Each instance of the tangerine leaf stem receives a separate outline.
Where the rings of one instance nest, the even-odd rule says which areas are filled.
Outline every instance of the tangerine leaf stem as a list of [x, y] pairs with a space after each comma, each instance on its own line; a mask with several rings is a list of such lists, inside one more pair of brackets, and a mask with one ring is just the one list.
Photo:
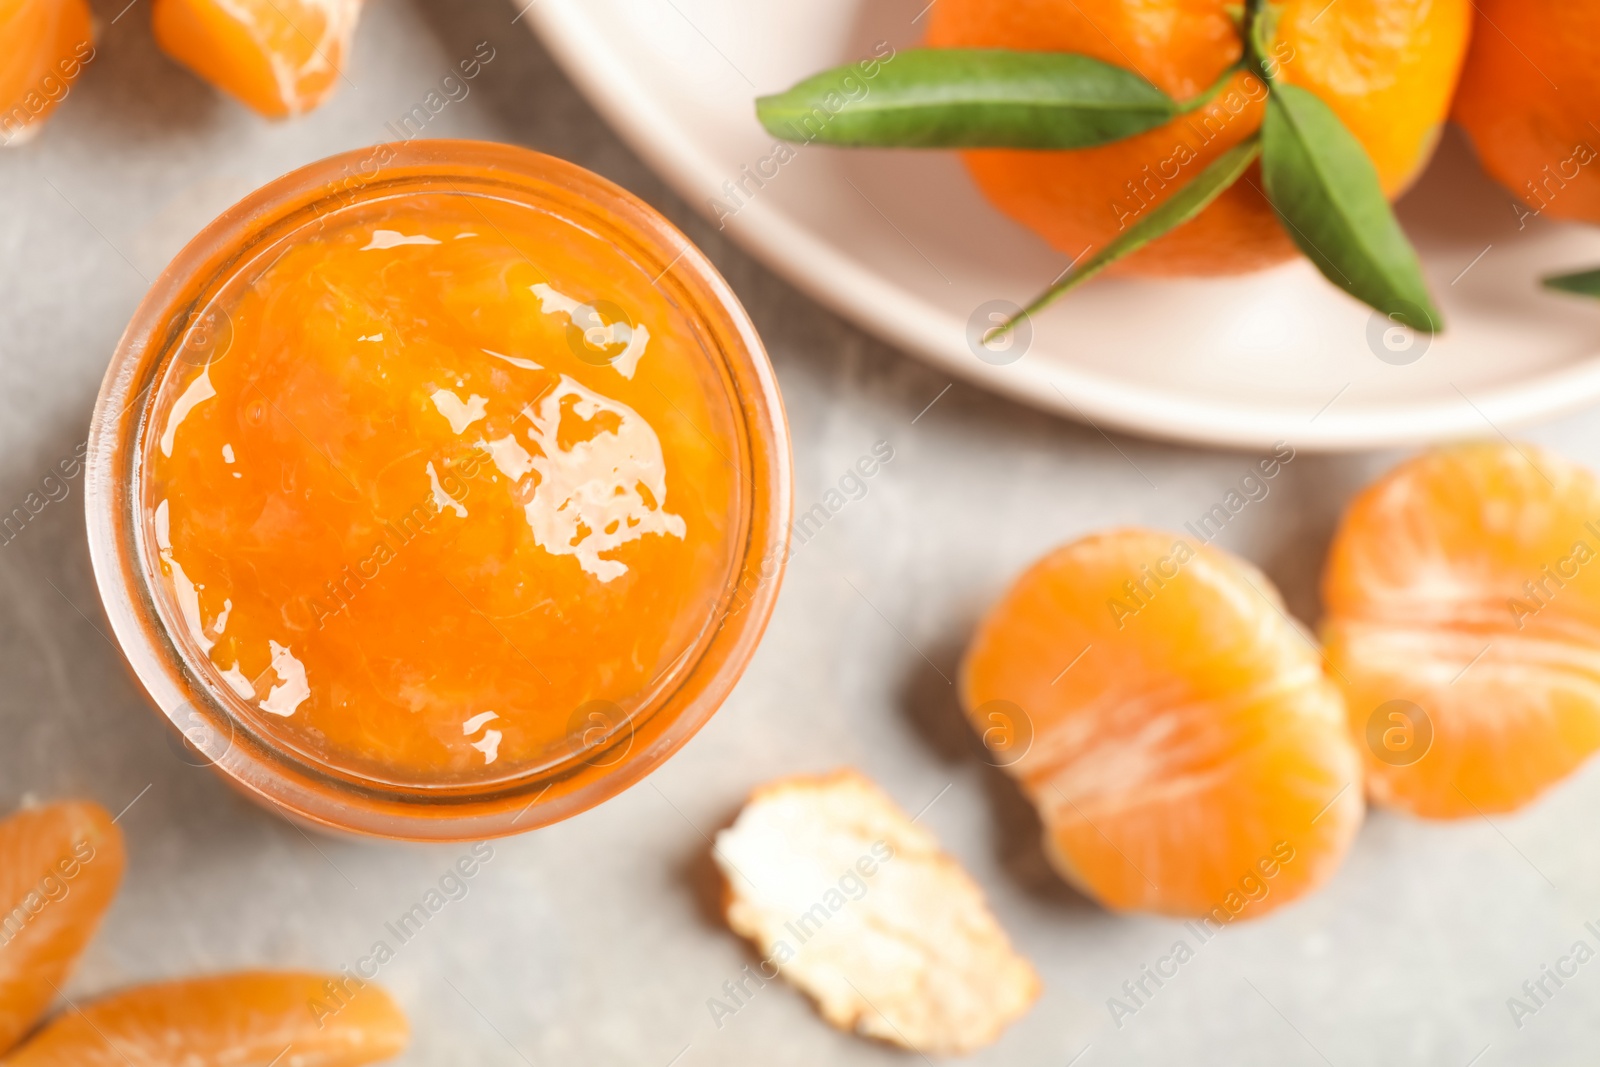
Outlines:
[[1276, 35], [1277, 13], [1263, 0], [1248, 0], [1243, 17], [1242, 33], [1244, 53], [1240, 63], [1246, 66], [1270, 87], [1274, 82], [1267, 59], [1272, 38]]
[[1037, 296], [1024, 308], [988, 333], [985, 342], [1003, 335], [1023, 319], [1035, 314], [1112, 263], [1194, 218], [1243, 176], [1262, 150], [1259, 137], [1253, 136], [1225, 152], [1190, 181], [1075, 269], [1070, 271]]
[[1179, 103], [1179, 114], [1187, 114], [1205, 106], [1218, 96], [1232, 81], [1236, 74], [1247, 68], [1246, 63], [1242, 60], [1229, 66], [1212, 84], [1195, 96]]

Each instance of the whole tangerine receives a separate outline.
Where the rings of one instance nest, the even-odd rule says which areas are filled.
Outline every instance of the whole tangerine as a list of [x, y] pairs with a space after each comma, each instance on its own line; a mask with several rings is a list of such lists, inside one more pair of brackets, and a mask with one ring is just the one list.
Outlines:
[[1467, 130], [1485, 170], [1537, 213], [1600, 223], [1599, 131], [1594, 122], [1600, 119], [1600, 5], [1557, 0], [1478, 0], [1476, 23], [1453, 112], [1454, 119]]
[[[1287, 0], [1276, 6], [1276, 43], [1267, 59], [1269, 75], [1313, 92], [1327, 104], [1365, 147], [1391, 200], [1405, 190], [1431, 158], [1455, 85], [1471, 29], [1469, 0]], [[1260, 126], [1267, 89], [1256, 75], [1240, 71], [1205, 106], [1145, 133], [1104, 146], [1074, 151], [991, 149], [965, 151], [962, 159], [991, 203], [1072, 257], [1081, 257], [1105, 245]], [[1200, 95], [1241, 58], [1242, 46], [1232, 4], [1217, 0], [942, 0], [931, 9], [928, 46], [1075, 52], [1135, 71], [1180, 102]], [[1262, 192], [1259, 169], [1253, 168], [1200, 215], [1112, 266], [1116, 272], [1149, 275], [1213, 275], [1255, 271], [1292, 257], [1296, 251]]]

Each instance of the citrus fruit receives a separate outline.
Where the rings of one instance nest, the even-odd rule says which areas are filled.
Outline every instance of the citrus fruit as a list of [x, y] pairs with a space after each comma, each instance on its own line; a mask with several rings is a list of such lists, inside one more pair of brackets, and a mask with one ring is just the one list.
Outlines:
[[0, 823], [0, 1054], [10, 1047], [33, 1025], [55, 997], [116, 892], [125, 862], [121, 836], [108, 813], [91, 802], [68, 802], [23, 811]]
[[7, 1067], [150, 1067], [165, 1065], [192, 1067], [347, 1067], [384, 1060], [398, 1054], [408, 1042], [408, 1025], [401, 1011], [381, 989], [346, 976], [299, 973], [249, 972], [147, 985], [126, 990], [61, 1015], [5, 1062]]
[[152, 19], [157, 42], [166, 53], [205, 80], [267, 117], [278, 118], [306, 112], [320, 104], [337, 86], [360, 13], [361, 0], [154, 0]]
[[1375, 802], [1431, 817], [1457, 817], [1516, 809], [1571, 772], [1600, 745], [1600, 504], [1600, 485], [1591, 473], [1531, 445], [1467, 444], [1423, 455], [1401, 465], [1361, 493], [1348, 508], [1332, 545], [1324, 576], [1326, 654], [1346, 695], [1352, 728], [1367, 755], [1369, 792]]
[[[1447, 111], [1469, 34], [1469, 0], [1290, 0], [1272, 6], [1279, 14], [1276, 43], [1267, 59], [1273, 76], [1311, 91], [1331, 107], [1370, 154], [1385, 192], [1396, 197], [1428, 162]], [[1101, 147], [1069, 151], [988, 149], [963, 152], [964, 161], [983, 193], [994, 205], [1072, 257], [1100, 249], [1260, 126], [1266, 89], [1254, 74], [1237, 73], [1209, 104], [1154, 130]], [[1239, 60], [1242, 48], [1231, 5], [1224, 0], [942, 0], [930, 9], [927, 45], [1073, 52], [1132, 69], [1181, 102], [1200, 95]], [[1110, 268], [1136, 274], [1221, 274], [1255, 270], [1288, 258], [1296, 252], [1261, 191], [1259, 172], [1255, 167], [1198, 216]]]
[[1600, 6], [1568, 0], [1477, 0], [1477, 20], [1452, 116], [1467, 130], [1485, 170], [1537, 212], [1593, 222], [1600, 221], [1600, 136], [1592, 122], [1600, 118]]
[[1340, 693], [1324, 675], [1315, 648], [1287, 615], [1271, 582], [1247, 563], [1174, 534], [1122, 528], [1090, 536], [1053, 551], [1024, 573], [984, 618], [962, 664], [961, 695], [969, 716], [997, 762], [1013, 773], [1042, 816], [1047, 855], [1067, 879], [1109, 907], [1229, 920], [1264, 914], [1325, 880], [1339, 863], [1362, 820], [1361, 762], [1346, 731]]
[[46, 117], [63, 100], [86, 64], [94, 59], [93, 38], [90, 9], [85, 0], [0, 0], [0, 145], [17, 145], [35, 134]]

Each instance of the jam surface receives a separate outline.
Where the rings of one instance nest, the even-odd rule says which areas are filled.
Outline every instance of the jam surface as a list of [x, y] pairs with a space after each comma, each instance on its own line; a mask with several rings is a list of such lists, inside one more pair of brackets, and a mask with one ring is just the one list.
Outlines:
[[248, 725], [327, 768], [377, 781], [428, 785], [502, 780], [556, 763], [603, 741], [675, 684], [709, 636], [739, 548], [736, 422], [727, 386], [693, 321], [618, 243], [550, 213], [490, 198], [443, 193], [400, 196], [345, 209], [257, 256], [215, 299], [165, 370], [145, 433], [142, 479], [143, 537], [171, 632]]

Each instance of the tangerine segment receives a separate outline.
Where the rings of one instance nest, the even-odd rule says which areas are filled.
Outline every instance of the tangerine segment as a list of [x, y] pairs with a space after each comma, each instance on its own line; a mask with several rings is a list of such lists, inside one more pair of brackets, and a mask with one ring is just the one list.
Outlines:
[[962, 697], [970, 718], [1037, 807], [1044, 822], [1046, 851], [1063, 876], [1109, 907], [1228, 920], [1267, 913], [1325, 880], [1339, 864], [1363, 817], [1359, 760], [1346, 730], [1340, 694], [1324, 675], [1313, 647], [1287, 616], [1269, 580], [1246, 563], [1173, 534], [1139, 529], [1104, 532], [1059, 548], [1027, 570], [983, 620], [963, 664]]
[[170, 56], [208, 82], [267, 117], [279, 118], [306, 112], [318, 106], [336, 88], [361, 10], [361, 0], [155, 0], [151, 15], [157, 44]]
[[86, 0], [0, 0], [0, 145], [18, 145], [31, 137], [66, 95], [86, 64], [94, 59], [92, 15]]
[[122, 838], [107, 811], [90, 802], [69, 802], [23, 811], [0, 823], [0, 1054], [8, 1049], [31, 1028], [57, 994], [115, 894], [125, 865]]
[[1477, 0], [1477, 21], [1452, 116], [1468, 131], [1484, 168], [1537, 212], [1592, 222], [1600, 221], [1600, 154], [1595, 150], [1600, 138], [1590, 120], [1600, 115], [1600, 11], [1595, 5], [1564, 0]]
[[[1397, 196], [1428, 162], [1445, 115], [1467, 41], [1469, 0], [1354, 0], [1329, 7], [1324, 0], [1290, 0], [1280, 5], [1276, 47], [1269, 60], [1274, 76], [1309, 89], [1327, 102], [1369, 151], [1387, 193]], [[1266, 88], [1255, 76], [1239, 74], [1208, 104], [1157, 129], [1113, 144], [1077, 151], [976, 150], [962, 154], [985, 197], [1072, 257], [1104, 246], [1260, 126]], [[1080, 53], [1134, 70], [1180, 101], [1193, 98], [1221, 77], [1240, 57], [1241, 45], [1228, 0], [1010, 0], [943, 0], [930, 11], [929, 46], [1003, 48]], [[1116, 269], [1138, 274], [1219, 274], [1259, 269], [1291, 257], [1295, 251], [1260, 190], [1259, 169], [1255, 168], [1195, 219], [1119, 262]]]
[[405, 1048], [410, 1032], [404, 1015], [383, 990], [347, 976], [297, 973], [246, 972], [141, 986], [98, 1000], [85, 1009], [61, 1015], [6, 1061], [6, 1067], [149, 1067], [176, 1064], [195, 1067], [348, 1067], [392, 1058]]
[[1484, 443], [1455, 447], [1411, 459], [1365, 490], [1350, 506], [1334, 539], [1324, 576], [1326, 653], [1345, 690], [1353, 730], [1368, 741], [1369, 791], [1376, 802], [1430, 817], [1456, 817], [1518, 809], [1572, 771], [1600, 745], [1600, 561], [1600, 484], [1590, 472], [1534, 447]]

